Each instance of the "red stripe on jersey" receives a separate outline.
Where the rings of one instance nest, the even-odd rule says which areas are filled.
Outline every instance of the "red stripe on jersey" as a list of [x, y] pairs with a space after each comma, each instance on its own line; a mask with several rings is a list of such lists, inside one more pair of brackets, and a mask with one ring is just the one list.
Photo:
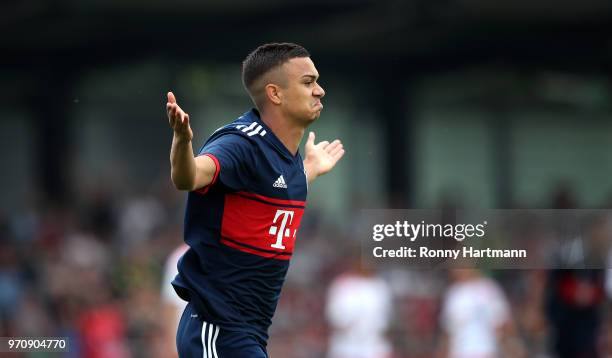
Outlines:
[[216, 167], [214, 175], [212, 180], [210, 184], [199, 189], [198, 189], [194, 191], [200, 194], [206, 194], [210, 188], [210, 187], [216, 183], [220, 170], [220, 164], [218, 160], [213, 154], [207, 153], [203, 155], [210, 157], [214, 162]]
[[[254, 200], [250, 197], [245, 197], [243, 192], [239, 194], [226, 194], [221, 229], [222, 243], [242, 251], [265, 257], [274, 257], [284, 259], [288, 259], [293, 252], [295, 240], [304, 210], [303, 207], [284, 207], [261, 200]], [[284, 254], [282, 258], [276, 255]], [[287, 200], [284, 202], [295, 202]]]
[[306, 201], [288, 200], [273, 198], [253, 193], [240, 191], [242, 192], [240, 192], [235, 193], [237, 194], [268, 202], [274, 204], [286, 205], [295, 206], [300, 206], [304, 207], [306, 205]]

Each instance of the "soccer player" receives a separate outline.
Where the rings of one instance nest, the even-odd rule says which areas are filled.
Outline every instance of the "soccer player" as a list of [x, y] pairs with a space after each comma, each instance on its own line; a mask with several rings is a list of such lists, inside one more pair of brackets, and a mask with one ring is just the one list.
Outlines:
[[332, 329], [329, 344], [328, 358], [389, 358], [393, 356], [390, 343], [386, 336], [386, 331], [391, 323], [392, 303], [393, 298], [391, 289], [387, 283], [373, 272], [362, 267], [359, 261], [354, 261], [352, 268], [334, 279], [329, 289], [327, 299], [326, 315]]
[[177, 334], [177, 346], [180, 357], [237, 358], [266, 358], [267, 331], [274, 313], [293, 251], [297, 233], [306, 203], [308, 184], [332, 169], [345, 153], [340, 140], [315, 142], [315, 134], [310, 132], [305, 145], [305, 157], [303, 161], [298, 149], [306, 128], [318, 118], [323, 107], [321, 100], [326, 93], [317, 82], [319, 75], [306, 49], [292, 43], [273, 43], [260, 46], [245, 58], [242, 70], [243, 83], [256, 107], [213, 133], [195, 158], [192, 147], [193, 134], [189, 124], [189, 115], [180, 108], [173, 94], [168, 92], [167, 114], [174, 133], [170, 157], [172, 181], [179, 190], [189, 190], [185, 220], [184, 239], [190, 247], [178, 263], [179, 272], [172, 284], [179, 296], [189, 302], [181, 318]]
[[443, 336], [439, 349], [438, 356], [453, 358], [468, 358], [521, 357], [525, 356], [523, 344], [517, 336], [510, 307], [502, 289], [495, 281], [484, 276], [479, 270], [470, 268], [451, 269], [450, 274], [454, 282], [449, 287], [442, 303], [441, 322]]
[[187, 251], [188, 247], [184, 242], [172, 252], [165, 261], [161, 293], [162, 311], [159, 316], [161, 321], [159, 321], [164, 323], [163, 334], [165, 340], [163, 350], [164, 354], [161, 356], [168, 357], [176, 357], [177, 353], [176, 348], [174, 343], [179, 322], [185, 307], [187, 303], [179, 297], [178, 297], [171, 284], [177, 273], [177, 265], [180, 258]]

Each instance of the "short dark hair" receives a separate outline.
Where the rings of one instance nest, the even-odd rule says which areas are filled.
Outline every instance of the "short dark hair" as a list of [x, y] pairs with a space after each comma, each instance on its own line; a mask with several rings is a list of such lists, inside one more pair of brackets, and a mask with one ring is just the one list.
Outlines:
[[242, 64], [242, 81], [247, 91], [251, 94], [251, 89], [256, 80], [275, 67], [280, 66], [284, 63], [293, 58], [302, 57], [310, 57], [309, 52], [301, 46], [293, 43], [268, 43], [258, 47], [248, 55]]

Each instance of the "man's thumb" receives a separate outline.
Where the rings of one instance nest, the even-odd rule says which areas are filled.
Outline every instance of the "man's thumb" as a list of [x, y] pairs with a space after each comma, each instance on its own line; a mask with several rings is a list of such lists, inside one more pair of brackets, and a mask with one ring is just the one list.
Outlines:
[[309, 135], [307, 140], [306, 145], [314, 145], [315, 135], [315, 133], [311, 131], [310, 133], [309, 131]]

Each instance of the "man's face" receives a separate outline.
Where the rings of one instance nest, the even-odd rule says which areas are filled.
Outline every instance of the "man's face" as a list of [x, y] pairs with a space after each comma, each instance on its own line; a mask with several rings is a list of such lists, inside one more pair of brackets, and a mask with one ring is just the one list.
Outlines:
[[306, 122], [305, 124], [312, 122], [319, 117], [323, 106], [320, 99], [325, 95], [325, 91], [317, 82], [319, 75], [312, 61], [308, 56], [301, 58], [293, 58], [282, 65], [282, 69], [284, 73], [286, 81], [286, 86], [282, 90], [282, 103], [283, 111], [291, 118]]

